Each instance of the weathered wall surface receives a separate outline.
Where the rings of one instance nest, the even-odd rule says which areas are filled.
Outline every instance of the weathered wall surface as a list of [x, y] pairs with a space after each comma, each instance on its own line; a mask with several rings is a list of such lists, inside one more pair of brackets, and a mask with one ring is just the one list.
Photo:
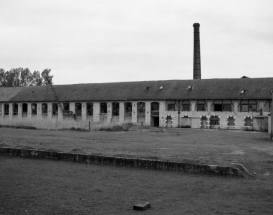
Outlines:
[[[232, 112], [216, 112], [212, 110], [212, 101], [207, 101], [206, 111], [197, 111], [196, 105], [197, 101], [193, 99], [190, 104], [190, 111], [182, 111], [178, 112], [178, 110], [168, 111], [167, 104], [170, 102], [162, 101], [145, 101], [145, 117], [141, 118], [137, 117], [137, 103], [142, 101], [136, 101], [132, 102], [132, 117], [125, 116], [124, 106], [124, 102], [120, 102], [119, 115], [117, 116], [113, 116], [112, 111], [112, 102], [108, 101], [107, 104], [107, 113], [103, 114], [100, 114], [100, 102], [93, 102], [93, 116], [86, 116], [86, 102], [82, 102], [82, 113], [80, 117], [78, 116], [74, 121], [63, 119], [60, 109], [59, 108], [57, 116], [53, 116], [52, 103], [48, 103], [48, 113], [41, 115], [41, 103], [37, 103], [37, 115], [34, 116], [31, 112], [31, 103], [27, 103], [28, 111], [26, 117], [22, 113], [22, 103], [18, 103], [18, 115], [14, 115], [13, 112], [12, 103], [9, 103], [9, 111], [8, 115], [5, 115], [4, 107], [4, 103], [1, 103], [1, 109], [0, 124], [7, 125], [22, 125], [24, 124], [36, 126], [44, 128], [46, 126], [40, 126], [46, 124], [47, 124], [46, 128], [50, 128], [52, 129], [62, 127], [61, 124], [64, 124], [63, 128], [73, 125], [72, 127], [79, 126], [81, 128], [86, 127], [86, 123], [110, 123], [115, 123], [119, 124], [126, 123], [141, 124], [151, 126], [151, 102], [159, 102], [159, 123], [160, 127], [167, 127], [167, 123], [169, 127], [181, 127], [185, 120], [183, 121], [183, 117], [189, 117], [188, 120], [191, 128], [201, 128], [201, 116], [206, 116], [208, 120], [207, 124], [209, 129], [210, 122], [209, 119], [211, 115], [217, 115], [220, 119], [219, 129], [246, 129], [245, 124], [245, 118], [247, 117], [254, 118], [253, 122], [253, 126], [248, 126], [248, 129], [261, 130], [266, 130], [268, 126], [266, 124], [266, 119], [258, 119], [259, 113], [257, 112], [239, 112], [238, 107], [238, 101], [233, 101]], [[228, 117], [234, 117], [235, 121], [235, 126], [228, 126]], [[269, 104], [260, 101], [260, 106], [264, 105], [265, 110], [269, 111]], [[70, 101], [70, 110], [75, 112], [75, 103]], [[267, 116], [269, 112], [264, 112], [262, 115]], [[51, 123], [55, 126], [50, 127]]]

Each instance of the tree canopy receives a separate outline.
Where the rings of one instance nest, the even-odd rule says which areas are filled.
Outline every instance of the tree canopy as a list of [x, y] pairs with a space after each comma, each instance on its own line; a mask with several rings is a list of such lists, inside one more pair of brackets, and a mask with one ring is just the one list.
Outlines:
[[52, 80], [54, 76], [50, 75], [51, 69], [47, 69], [43, 70], [43, 72], [36, 71], [36, 70], [32, 72], [27, 68], [15, 68], [8, 70], [10, 71], [4, 71], [6, 70], [0, 68], [0, 87], [18, 87], [33, 86], [48, 85], [49, 83], [53, 84]]

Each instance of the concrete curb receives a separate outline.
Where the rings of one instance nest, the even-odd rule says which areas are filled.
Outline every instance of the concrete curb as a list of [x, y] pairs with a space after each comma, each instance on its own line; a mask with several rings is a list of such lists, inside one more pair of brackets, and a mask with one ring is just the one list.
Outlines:
[[35, 159], [45, 159], [67, 161], [90, 164], [101, 164], [117, 166], [131, 167], [147, 169], [163, 170], [184, 172], [189, 173], [194, 173], [214, 175], [221, 176], [229, 176], [234, 177], [245, 178], [245, 176], [240, 170], [240, 169], [233, 166], [224, 166], [201, 164], [188, 163], [165, 161], [145, 159], [128, 158], [120, 157], [114, 157], [106, 156], [71, 153], [49, 151], [29, 149], [25, 149], [5, 147], [0, 147], [0, 155], [9, 156], [28, 158]]

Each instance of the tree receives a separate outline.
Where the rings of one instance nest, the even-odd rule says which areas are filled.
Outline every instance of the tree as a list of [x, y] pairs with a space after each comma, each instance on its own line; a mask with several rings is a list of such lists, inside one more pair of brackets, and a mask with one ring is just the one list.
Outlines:
[[50, 69], [46, 69], [41, 73], [38, 71], [34, 71], [33, 73], [27, 68], [14, 68], [7, 71], [3, 70], [5, 69], [0, 69], [0, 87], [17, 87], [34, 86], [47, 85], [50, 83], [52, 83], [53, 77], [54, 76], [50, 75], [51, 70]]
[[52, 81], [53, 77], [54, 76], [50, 75], [51, 69], [45, 69], [42, 73], [41, 75], [43, 80], [43, 85], [49, 85], [50, 83], [53, 84], [53, 82]]

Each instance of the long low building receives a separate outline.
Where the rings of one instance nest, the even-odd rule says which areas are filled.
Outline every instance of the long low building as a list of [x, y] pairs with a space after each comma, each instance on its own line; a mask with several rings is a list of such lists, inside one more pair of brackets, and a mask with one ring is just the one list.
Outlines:
[[[71, 85], [55, 85], [53, 86], [60, 103], [58, 103], [53, 91], [50, 86], [39, 86], [16, 88], [0, 88], [0, 124], [13, 124], [12, 121], [23, 124], [31, 120], [48, 121], [61, 123], [67, 120], [78, 122], [105, 123], [128, 123], [160, 127], [180, 127], [203, 128], [244, 129], [257, 127], [259, 128], [254, 130], [266, 130], [267, 118], [271, 108], [271, 101], [273, 89], [273, 78], [242, 78], [238, 79], [205, 79], [183, 80], [150, 81], [134, 82], [106, 83], [79, 84]], [[260, 119], [257, 125], [253, 125], [255, 117]], [[59, 104], [62, 105], [63, 112], [68, 113], [74, 113], [69, 115], [63, 114]]]

